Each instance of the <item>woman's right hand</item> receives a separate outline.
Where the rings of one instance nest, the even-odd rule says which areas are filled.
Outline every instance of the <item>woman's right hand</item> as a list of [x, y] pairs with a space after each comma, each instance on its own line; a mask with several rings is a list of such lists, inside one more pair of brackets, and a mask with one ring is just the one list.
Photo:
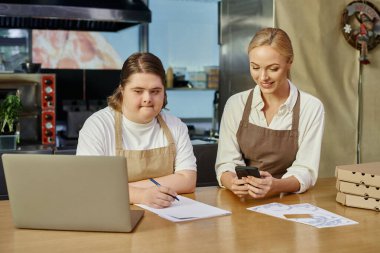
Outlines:
[[[245, 197], [249, 195], [248, 191], [248, 187], [244, 179], [238, 179], [238, 178], [235, 173], [229, 172], [227, 172], [222, 175], [222, 177], [223, 185], [227, 187], [229, 189], [236, 195], [240, 198]], [[223, 184], [226, 183], [228, 184]]]
[[236, 195], [241, 198], [246, 196], [249, 195], [248, 188], [247, 184], [246, 184], [245, 180], [241, 179], [237, 179], [239, 178], [236, 176], [233, 178], [232, 178], [230, 190]]
[[175, 199], [171, 196], [177, 196], [177, 193], [171, 189], [167, 187], [163, 186], [155, 187], [157, 186], [151, 186], [153, 187], [145, 188], [143, 191], [142, 196], [141, 203], [154, 208], [164, 208], [170, 206]]
[[221, 182], [223, 186], [230, 190], [236, 195], [240, 197], [240, 198], [249, 195], [248, 191], [248, 187], [246, 184], [245, 180], [241, 179], [238, 179], [236, 173], [234, 173], [230, 171], [225, 171], [221, 176]]

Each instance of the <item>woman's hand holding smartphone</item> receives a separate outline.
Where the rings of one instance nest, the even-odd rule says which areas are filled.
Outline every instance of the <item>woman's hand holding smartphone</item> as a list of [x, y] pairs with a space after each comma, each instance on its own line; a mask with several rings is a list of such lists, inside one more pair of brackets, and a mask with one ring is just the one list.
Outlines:
[[235, 169], [238, 179], [240, 179], [244, 177], [252, 176], [257, 178], [261, 178], [260, 173], [257, 167], [245, 166], [236, 166]]

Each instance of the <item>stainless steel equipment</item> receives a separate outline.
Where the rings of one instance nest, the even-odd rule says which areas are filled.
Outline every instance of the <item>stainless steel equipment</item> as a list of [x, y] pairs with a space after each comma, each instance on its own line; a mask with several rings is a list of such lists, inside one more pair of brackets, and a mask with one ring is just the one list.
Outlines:
[[255, 84], [250, 75], [247, 49], [251, 38], [258, 30], [264, 27], [273, 27], [273, 1], [263, 0], [222, 0], [220, 14], [220, 41], [221, 45], [220, 62], [220, 86], [219, 90], [220, 94], [219, 107], [219, 121], [220, 121], [227, 99], [232, 95], [237, 93], [254, 87]]
[[11, 1], [2, 1], [0, 4], [0, 27], [7, 28], [44, 29], [54, 30], [56, 29], [63, 30], [76, 30], [99, 31], [116, 31], [142, 23], [151, 23], [151, 12], [142, 0], [83, 0], [79, 1], [75, 0], [62, 0], [50, 1], [32, 0], [28, 1], [20, 0], [13, 0]]
[[56, 89], [55, 74], [16, 74], [0, 74], [0, 95], [4, 98], [6, 95], [19, 93], [23, 108], [19, 118], [20, 126], [20, 139], [23, 144], [40, 144], [55, 145], [56, 130], [56, 117], [55, 113], [56, 99]]

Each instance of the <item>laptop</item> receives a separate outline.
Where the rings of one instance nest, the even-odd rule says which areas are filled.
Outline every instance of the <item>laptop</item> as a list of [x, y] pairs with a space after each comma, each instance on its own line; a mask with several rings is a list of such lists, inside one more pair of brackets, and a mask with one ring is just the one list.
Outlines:
[[17, 228], [40, 229], [89, 231], [122, 232], [131, 232], [143, 216], [144, 210], [130, 210], [126, 159], [122, 157], [100, 156], [53, 155], [21, 154], [3, 154], [2, 159], [14, 224]]

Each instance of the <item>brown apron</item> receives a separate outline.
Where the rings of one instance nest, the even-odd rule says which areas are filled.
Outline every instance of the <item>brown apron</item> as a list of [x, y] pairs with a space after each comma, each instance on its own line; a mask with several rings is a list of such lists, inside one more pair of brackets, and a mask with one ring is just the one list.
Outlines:
[[174, 173], [174, 167], [176, 152], [175, 144], [171, 133], [167, 125], [160, 115], [157, 116], [158, 121], [168, 141], [169, 145], [165, 147], [163, 147], [145, 150], [124, 150], [122, 146], [122, 114], [119, 112], [115, 112], [115, 127], [116, 149], [116, 155], [126, 157], [128, 170], [128, 181], [133, 182], [151, 178], [165, 176]]
[[253, 94], [253, 89], [249, 95], [247, 100], [237, 134], [237, 140], [247, 166], [251, 166], [258, 167], [260, 170], [269, 172], [274, 178], [281, 178], [292, 164], [295, 160], [298, 149], [298, 130], [300, 106], [300, 95], [298, 91], [298, 94], [296, 103], [293, 109], [292, 124], [292, 130], [275, 130], [262, 127], [249, 123], [249, 117], [251, 110]]

